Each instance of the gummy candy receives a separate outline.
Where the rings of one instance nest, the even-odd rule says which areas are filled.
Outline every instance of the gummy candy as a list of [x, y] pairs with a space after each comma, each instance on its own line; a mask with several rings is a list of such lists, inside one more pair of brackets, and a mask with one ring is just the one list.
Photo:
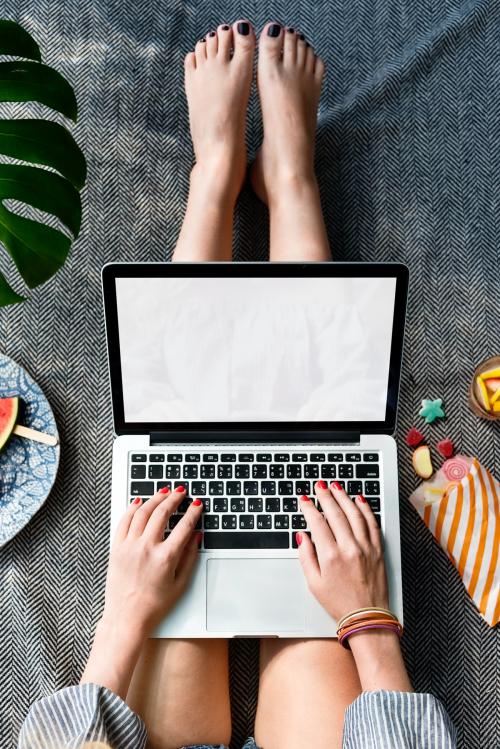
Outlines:
[[445, 418], [445, 413], [442, 407], [442, 400], [443, 399], [439, 398], [434, 400], [422, 399], [422, 408], [419, 412], [420, 416], [424, 417], [427, 423], [431, 423], [437, 418]]
[[451, 458], [454, 453], [454, 446], [452, 442], [449, 438], [446, 438], [437, 443], [436, 448], [441, 455], [445, 458]]
[[407, 444], [411, 447], [415, 447], [419, 445], [424, 439], [424, 435], [419, 432], [414, 426], [408, 432], [405, 439]]

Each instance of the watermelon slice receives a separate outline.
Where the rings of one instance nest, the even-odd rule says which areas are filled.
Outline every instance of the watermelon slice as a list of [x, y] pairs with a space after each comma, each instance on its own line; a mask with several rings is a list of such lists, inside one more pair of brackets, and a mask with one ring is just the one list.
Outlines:
[[0, 450], [2, 449], [9, 438], [16, 424], [19, 407], [19, 397], [13, 397], [9, 398], [0, 398]]

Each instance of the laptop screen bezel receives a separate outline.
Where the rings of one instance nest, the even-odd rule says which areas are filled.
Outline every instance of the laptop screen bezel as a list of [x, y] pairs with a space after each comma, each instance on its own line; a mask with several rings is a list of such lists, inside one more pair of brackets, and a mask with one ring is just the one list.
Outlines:
[[[324, 439], [330, 434], [346, 433], [363, 434], [392, 434], [395, 428], [400, 381], [409, 274], [408, 268], [401, 263], [295, 262], [176, 262], [142, 263], [116, 262], [105, 265], [102, 270], [102, 281], [114, 428], [116, 435], [164, 433], [168, 434], [181, 433], [193, 439], [209, 439], [211, 434], [229, 439], [246, 434], [264, 440], [268, 434], [279, 435], [280, 439], [300, 440], [302, 436], [309, 441], [317, 435]], [[385, 419], [381, 421], [361, 421], [211, 422], [131, 422], [125, 420], [120, 352], [116, 283], [117, 278], [177, 278], [195, 277], [214, 278], [222, 275], [232, 277], [324, 277], [395, 278], [396, 286]]]

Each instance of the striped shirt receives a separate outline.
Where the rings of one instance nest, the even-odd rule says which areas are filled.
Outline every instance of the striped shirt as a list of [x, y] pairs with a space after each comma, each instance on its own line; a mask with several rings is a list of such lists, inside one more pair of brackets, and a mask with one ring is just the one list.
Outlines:
[[[64, 689], [33, 704], [21, 729], [18, 745], [18, 749], [134, 749], [146, 749], [147, 733], [143, 722], [119, 697], [107, 689], [95, 684], [84, 684]], [[456, 749], [456, 732], [442, 704], [430, 694], [383, 691], [363, 692], [346, 710], [343, 743], [343, 749]]]

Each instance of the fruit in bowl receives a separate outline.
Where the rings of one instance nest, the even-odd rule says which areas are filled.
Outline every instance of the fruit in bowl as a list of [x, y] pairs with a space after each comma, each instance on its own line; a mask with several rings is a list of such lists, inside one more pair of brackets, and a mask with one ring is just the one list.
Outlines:
[[470, 390], [469, 397], [470, 404], [472, 408], [479, 416], [492, 420], [500, 418], [500, 357], [496, 356], [483, 362], [476, 368]]

